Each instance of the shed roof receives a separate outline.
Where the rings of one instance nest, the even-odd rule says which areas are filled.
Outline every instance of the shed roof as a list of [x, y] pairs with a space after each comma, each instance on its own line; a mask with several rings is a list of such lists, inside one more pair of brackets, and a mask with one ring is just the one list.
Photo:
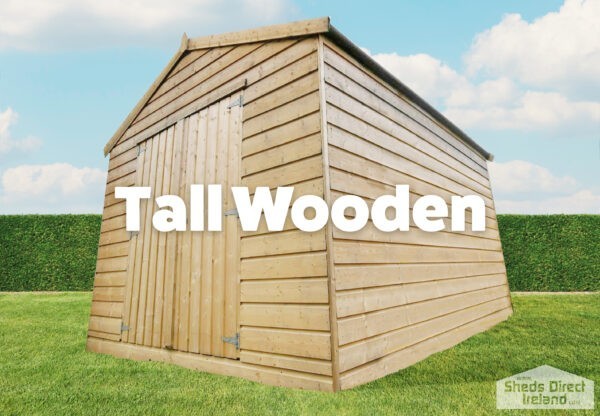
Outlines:
[[247, 30], [193, 38], [189, 38], [184, 34], [179, 48], [170, 61], [104, 147], [105, 156], [110, 152], [173, 68], [186, 51], [256, 42], [321, 34], [325, 35], [372, 72], [389, 84], [428, 113], [435, 119], [488, 160], [492, 161], [494, 156], [480, 146], [463, 131], [404, 84], [366, 53], [331, 25], [329, 16], [313, 19], [263, 27]]

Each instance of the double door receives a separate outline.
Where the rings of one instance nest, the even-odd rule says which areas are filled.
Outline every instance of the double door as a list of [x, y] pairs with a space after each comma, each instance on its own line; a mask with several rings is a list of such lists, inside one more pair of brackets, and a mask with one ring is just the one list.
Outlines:
[[234, 208], [230, 187], [240, 184], [241, 108], [234, 104], [239, 94], [223, 99], [181, 120], [172, 126], [141, 143], [139, 149], [136, 185], [152, 187], [152, 198], [142, 201], [140, 215], [140, 232], [131, 236], [126, 290], [123, 315], [122, 342], [228, 358], [237, 358], [239, 293], [240, 231], [237, 217], [224, 215], [222, 231], [183, 231], [157, 232], [152, 225], [152, 216], [158, 209], [154, 197], [168, 194], [182, 196], [189, 210], [190, 184], [205, 184], [222, 184], [223, 210], [226, 214]]

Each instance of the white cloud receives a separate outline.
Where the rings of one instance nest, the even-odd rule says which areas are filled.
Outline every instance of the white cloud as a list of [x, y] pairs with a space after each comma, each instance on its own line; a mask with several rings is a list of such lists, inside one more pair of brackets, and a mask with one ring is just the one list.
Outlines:
[[[544, 131], [552, 136], [566, 133], [573, 137], [597, 132], [600, 125], [600, 102], [586, 101], [571, 101], [566, 97], [556, 92], [524, 91], [514, 102], [504, 105], [487, 105], [483, 102], [475, 104], [460, 106], [448, 106], [444, 112], [451, 120], [464, 127], [503, 130]], [[497, 96], [498, 92], [489, 89], [487, 93], [491, 96]], [[483, 83], [478, 89], [485, 89]]]
[[41, 141], [34, 137], [28, 137], [21, 139], [14, 139], [11, 134], [10, 129], [18, 121], [18, 114], [9, 107], [4, 112], [0, 111], [0, 156], [14, 150], [25, 152], [35, 150], [41, 146]]
[[564, 188], [570, 191], [577, 186], [577, 181], [573, 178], [569, 176], [556, 176], [548, 169], [530, 162], [519, 160], [515, 160], [503, 163], [495, 162], [489, 162], [488, 167], [493, 191], [497, 194], [507, 193], [511, 194], [516, 193], [542, 192], [547, 193], [564, 193]]
[[217, 0], [151, 0], [135, 1], [107, 0], [100, 1], [90, 0], [3, 0], [0, 4], [0, 49], [7, 48], [41, 50], [45, 49], [84, 48], [118, 45], [171, 43], [175, 37], [186, 31], [191, 35], [195, 36], [271, 23], [296, 13], [295, 9], [289, 0], [233, 0], [225, 2]]
[[456, 92], [467, 89], [471, 89], [472, 87], [468, 80], [464, 77], [460, 75], [453, 69], [439, 60], [427, 54], [420, 54], [404, 56], [394, 53], [380, 53], [372, 56], [376, 61], [405, 83], [418, 94], [428, 99], [433, 103], [443, 104], [448, 99]]
[[495, 198], [495, 205], [498, 213], [530, 214], [551, 214], [600, 213], [600, 191], [589, 189], [583, 189], [573, 177], [556, 175], [546, 168], [523, 160], [514, 160], [504, 163], [492, 162], [488, 163], [491, 183]]
[[5, 170], [2, 176], [2, 188], [0, 194], [1, 210], [5, 213], [21, 214], [28, 213], [85, 213], [101, 212], [103, 202], [106, 176], [103, 170], [87, 167], [79, 168], [66, 163], [57, 163], [45, 165], [22, 165]]
[[600, 194], [594, 192], [590, 190], [581, 190], [570, 195], [557, 197], [552, 197], [540, 199], [517, 200], [503, 199], [497, 198], [495, 201], [496, 211], [499, 213], [524, 214], [581, 214], [585, 213], [600, 214]]
[[521, 82], [536, 87], [558, 89], [562, 91], [575, 91], [588, 97], [596, 97], [600, 91], [600, 15], [600, 0], [566, 0], [559, 11], [547, 14], [531, 22], [527, 22], [518, 14], [508, 14], [495, 26], [477, 35], [470, 49], [464, 58], [470, 75], [480, 72], [494, 76], [508, 76]]
[[462, 128], [474, 128], [488, 130], [539, 131], [551, 137], [567, 133], [573, 138], [596, 133], [600, 127], [600, 25], [600, 0], [589, 1], [567, 1], [559, 12], [547, 14], [531, 23], [524, 22], [519, 15], [508, 15], [496, 26], [476, 36], [474, 43], [465, 56], [466, 73], [461, 73], [443, 62], [427, 54], [403, 56], [397, 53], [374, 54], [373, 58], [431, 103]]

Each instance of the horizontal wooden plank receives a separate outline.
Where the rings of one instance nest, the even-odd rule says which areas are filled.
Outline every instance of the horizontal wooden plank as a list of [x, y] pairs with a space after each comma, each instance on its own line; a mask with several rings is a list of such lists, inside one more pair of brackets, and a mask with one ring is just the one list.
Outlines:
[[[471, 192], [458, 192], [450, 191], [440, 186], [415, 178], [377, 162], [367, 159], [356, 153], [353, 153], [334, 146], [329, 146], [328, 149], [329, 154], [330, 166], [355, 174], [388, 184], [394, 186], [398, 184], [404, 184], [409, 185], [412, 191], [420, 195], [436, 195], [444, 199], [447, 204], [451, 204], [451, 196], [462, 196], [474, 194]], [[490, 198], [480, 195], [489, 209], [485, 213], [495, 219], [493, 208], [493, 202]]]
[[266, 257], [243, 259], [241, 263], [241, 270], [240, 275], [242, 280], [279, 279], [285, 278], [308, 277], [318, 277], [327, 275], [327, 264], [325, 252], [312, 252], [308, 253], [304, 253], [271, 257]]
[[243, 123], [243, 137], [248, 138], [260, 133], [288, 123], [292, 121], [319, 110], [319, 91], [314, 92], [266, 112]]
[[[323, 178], [316, 178], [308, 181], [304, 181], [293, 185], [293, 190], [290, 208], [298, 197], [305, 195], [313, 195], [323, 198], [324, 194], [323, 190], [324, 182]], [[259, 225], [256, 231], [242, 231], [242, 237], [271, 233], [268, 229], [264, 215], [260, 216]], [[284, 230], [287, 230], [298, 229], [292, 222], [289, 210], [284, 225]], [[274, 200], [277, 187], [276, 189], [271, 189], [271, 196]]]
[[101, 226], [101, 233], [110, 231], [118, 229], [123, 229], [126, 225], [126, 215], [121, 215], [107, 219], [103, 219]]
[[124, 256], [125, 257], [116, 257], [104, 259], [99, 259], [97, 262], [96, 273], [112, 272], [123, 271], [127, 269], [128, 257]]
[[113, 181], [107, 183], [105, 190], [105, 195], [113, 193], [116, 187], [120, 187], [133, 186], [135, 183], [135, 171], [130, 173]]
[[109, 171], [116, 168], [129, 163], [130, 162], [137, 159], [137, 155], [138, 151], [134, 146], [120, 154], [115, 154], [114, 156], [111, 154], [108, 167]]
[[128, 151], [133, 148], [135, 148], [136, 144], [135, 141], [129, 139], [121, 138], [117, 143], [110, 151], [110, 156], [111, 158], [116, 157]]
[[393, 307], [456, 294], [502, 285], [506, 286], [506, 276], [502, 274], [477, 276], [407, 284], [337, 292], [336, 297], [336, 302], [338, 317], [344, 317]]
[[[421, 135], [428, 141], [447, 152], [455, 152], [457, 157], [466, 158], [463, 163], [472, 164], [475, 170], [479, 166], [486, 167], [485, 158], [468, 144], [448, 131], [447, 127], [441, 125], [430, 116], [427, 112], [405, 98], [394, 88], [389, 88], [358, 65], [351, 63], [353, 59], [348, 57], [346, 53], [341, 51], [336, 47], [327, 45], [324, 49], [324, 59], [327, 65], [325, 72], [334, 70], [338, 74], [343, 74], [344, 78], [352, 81], [363, 89], [362, 93], [355, 89], [355, 93], [365, 99], [367, 103], [388, 117], [393, 117], [403, 125], [407, 126], [413, 131]], [[339, 87], [343, 90], [347, 90], [351, 87], [342, 83]]]
[[118, 229], [100, 234], [99, 245], [101, 246], [118, 243], [124, 242], [128, 242], [130, 238], [129, 233], [123, 227], [122, 229]]
[[240, 67], [240, 63], [246, 63], [254, 57], [253, 51], [266, 51], [265, 44], [246, 44], [233, 49], [210, 62], [210, 64], [170, 89], [161, 91], [162, 93], [153, 100], [146, 104], [130, 128], [127, 134], [136, 134], [165, 116], [171, 114], [230, 80], [245, 70]]
[[93, 301], [91, 308], [91, 315], [95, 316], [117, 318], [121, 318], [123, 309], [123, 302], [111, 302]]
[[341, 389], [348, 389], [402, 369], [422, 360], [435, 353], [451, 347], [478, 333], [485, 331], [500, 322], [508, 318], [511, 313], [511, 309], [507, 308], [463, 325], [449, 329], [443, 333], [390, 354], [364, 365], [343, 373], [340, 377], [340, 385]]
[[135, 172], [137, 168], [137, 159], [133, 159], [133, 160], [114, 168], [108, 170], [107, 181], [109, 183], [115, 180]]
[[[234, 47], [224, 47], [201, 51], [197, 51], [187, 52], [186, 54], [173, 69], [170, 74], [161, 84], [148, 103], [156, 101], [162, 97], [168, 92], [176, 88], [196, 74], [201, 73], [203, 69], [207, 68], [212, 64], [231, 51]], [[194, 84], [194, 80], [188, 84], [188, 88], [183, 87], [178, 90], [179, 94], [190, 89], [189, 84]], [[185, 63], [193, 58], [193, 62]]]
[[328, 332], [305, 331], [246, 327], [242, 327], [240, 333], [240, 348], [243, 350], [249, 350], [266, 352], [329, 360], [331, 358], [330, 335]]
[[247, 80], [243, 78], [236, 78], [207, 93], [183, 107], [176, 110], [170, 107], [165, 107], [157, 112], [156, 120], [150, 125], [132, 137], [138, 144], [151, 138], [155, 135], [169, 128], [173, 128], [177, 122], [241, 90], [246, 86]]
[[339, 367], [341, 372], [347, 371], [358, 366], [403, 349], [411, 345], [435, 336], [457, 327], [510, 307], [509, 298], [501, 298], [467, 308], [423, 322], [409, 326], [362, 341], [340, 347], [339, 354]]
[[119, 342], [115, 342], [89, 337], [86, 346], [87, 350], [129, 359], [148, 361], [162, 361], [199, 371], [204, 371], [229, 376], [243, 377], [247, 379], [272, 385], [326, 391], [332, 391], [333, 389], [331, 377], [303, 372], [244, 363], [234, 360], [191, 353], [172, 351], [165, 349], [147, 347]]
[[91, 316], [89, 322], [89, 330], [103, 332], [120, 335], [121, 331], [121, 319], [117, 318], [113, 318], [96, 316]]
[[449, 172], [455, 179], [468, 178], [468, 182], [473, 181], [489, 188], [489, 179], [478, 172], [474, 171], [460, 162], [421, 139], [409, 131], [400, 127], [390, 131], [384, 131], [353, 114], [347, 112], [328, 103], [327, 108], [327, 121], [330, 128], [336, 127], [356, 136], [369, 140], [381, 147], [386, 148], [400, 155], [407, 157], [425, 167], [438, 172]]
[[250, 175], [242, 178], [242, 186], [247, 186], [252, 194], [257, 186], [267, 186], [271, 188], [282, 186], [291, 185], [300, 182], [320, 177], [323, 175], [323, 166], [322, 155], [320, 154], [308, 158], [293, 162], [278, 167]]
[[352, 316], [338, 320], [338, 333], [339, 345], [343, 345], [378, 335], [387, 332], [453, 312], [482, 303], [503, 297], [509, 296], [507, 286], [498, 286], [488, 288], [410, 304], [369, 313]]
[[292, 329], [317, 330], [330, 330], [329, 317], [329, 307], [326, 305], [311, 305], [263, 304], [251, 303], [253, 304], [242, 304], [240, 308], [240, 325]]
[[[395, 195], [395, 186], [387, 183], [383, 183], [378, 180], [364, 177], [332, 167], [329, 168], [330, 178], [331, 195], [333, 200], [348, 194], [360, 196], [366, 200], [368, 206], [371, 207], [374, 200], [380, 196], [385, 195]], [[490, 207], [485, 207], [485, 213], [486, 217], [485, 222], [486, 229], [495, 229], [486, 237], [497, 238], [497, 222], [494, 210]], [[412, 226], [416, 225], [412, 219], [412, 206], [422, 195], [415, 192], [411, 189], [409, 193], [410, 211], [411, 211], [410, 224]], [[470, 209], [465, 212], [466, 233], [472, 233], [472, 214]], [[448, 229], [452, 223], [447, 219], [443, 219]], [[449, 215], [451, 218], [452, 214], [450, 209]]]
[[125, 287], [95, 287], [93, 291], [92, 297], [93, 301], [114, 302], [123, 302], [125, 294]]
[[240, 351], [240, 361], [246, 363], [250, 363], [269, 367], [289, 369], [293, 370], [325, 375], [332, 375], [332, 368], [331, 361], [284, 355], [244, 350]]
[[[103, 221], [119, 216], [124, 216], [126, 212], [125, 207], [125, 201], [122, 199], [116, 201], [115, 203], [105, 207], [102, 215]], [[114, 196], [114, 192], [109, 195]], [[110, 198], [107, 194], [106, 199]]]
[[244, 258], [282, 254], [316, 251], [320, 251], [325, 249], [325, 234], [324, 230], [309, 233], [299, 230], [292, 230], [254, 236], [244, 237], [241, 242], [241, 257]]
[[358, 264], [335, 265], [336, 286], [337, 290], [343, 290], [420, 282], [464, 277], [506, 273], [505, 267], [503, 262], [482, 263], [478, 262], [475, 263], [432, 263], [410, 264]]
[[359, 263], [417, 263], [421, 262], [432, 263], [463, 262], [494, 262], [503, 261], [502, 251], [494, 251], [459, 248], [451, 248], [428, 246], [362, 242], [356, 242], [344, 240], [335, 240], [333, 246], [334, 263], [338, 264]]
[[178, 74], [183, 70], [187, 68], [191, 65], [197, 60], [210, 51], [214, 50], [216, 49], [199, 49], [191, 51], [186, 50], [180, 58], [176, 64], [170, 71], [167, 76], [163, 81], [163, 84], [161, 86], [167, 81], [174, 77]]
[[242, 281], [240, 292], [241, 302], [274, 303], [295, 303], [299, 304], [328, 303], [328, 289], [327, 278], [289, 278], [291, 279]]
[[244, 103], [243, 111], [244, 117], [244, 123], [248, 123], [250, 119], [260, 115], [272, 109], [277, 108], [292, 101], [296, 100], [310, 93], [318, 90], [319, 86], [319, 81], [318, 72], [315, 70], [298, 79], [291, 82], [249, 103]]
[[121, 340], [121, 334], [113, 334], [97, 331], [88, 330], [88, 337], [89, 337], [108, 340], [113, 341], [117, 341], [117, 342]]
[[96, 274], [94, 280], [94, 286], [102, 287], [111, 286], [124, 286], [126, 281], [127, 273], [124, 271], [115, 272], [99, 273]]
[[416, 227], [411, 227], [409, 231], [401, 231], [385, 232], [380, 230], [370, 221], [360, 230], [353, 232], [340, 231], [337, 227], [333, 227], [333, 238], [346, 240], [388, 243], [397, 243], [444, 247], [451, 247], [468, 248], [488, 250], [501, 250], [501, 245], [499, 239], [494, 239], [462, 234], [459, 232], [452, 232], [449, 227], [447, 232], [428, 232]]
[[315, 134], [275, 147], [266, 150], [262, 152], [251, 155], [242, 160], [242, 176], [247, 176], [251, 174], [269, 169], [286, 164], [315, 155], [320, 154], [322, 150], [322, 142], [320, 134]]
[[440, 165], [435, 170], [415, 162], [415, 158], [419, 154], [414, 150], [401, 154], [388, 147], [387, 143], [374, 143], [371, 137], [360, 137], [349, 133], [333, 126], [328, 126], [328, 143], [359, 155], [374, 162], [408, 174], [410, 176], [435, 185], [459, 195], [475, 194], [490, 199], [492, 195], [488, 184], [485, 186], [458, 173], [448, 166]]
[[[391, 119], [381, 114], [353, 97], [347, 95], [340, 90], [328, 84], [325, 89], [326, 97], [326, 101], [330, 104], [349, 113], [354, 114], [359, 118], [366, 121], [370, 124], [385, 132], [392, 132], [397, 131], [402, 134], [402, 138], [408, 143], [412, 139], [411, 135], [406, 133], [406, 124], [412, 121], [405, 116], [401, 115], [404, 120], [400, 121]], [[432, 152], [431, 154], [436, 156], [443, 152], [453, 157], [486, 178], [486, 164], [481, 165], [475, 162], [471, 159], [461, 154], [447, 144], [438, 142], [433, 146], [437, 147], [441, 145], [442, 148]], [[432, 140], [432, 135], [426, 135], [423, 133], [415, 136], [426, 142]]]
[[294, 120], [270, 130], [261, 133], [243, 140], [242, 145], [242, 156], [245, 157], [298, 139], [310, 135], [320, 132], [320, 112], [316, 111], [306, 115], [298, 119]]
[[124, 241], [126, 242], [122, 242], [105, 245], [101, 245], [98, 250], [98, 258], [101, 259], [114, 257], [127, 256], [129, 253], [129, 245], [130, 247], [129, 241]]
[[[262, 77], [256, 82], [252, 83], [244, 92], [244, 102], [248, 104], [270, 92], [283, 86], [304, 75], [317, 70], [318, 55], [316, 52], [316, 42], [313, 40], [304, 40], [292, 46], [268, 61], [281, 60], [278, 67], [272, 66], [270, 73], [264, 73]], [[284, 56], [288, 57], [286, 61], [280, 58]]]

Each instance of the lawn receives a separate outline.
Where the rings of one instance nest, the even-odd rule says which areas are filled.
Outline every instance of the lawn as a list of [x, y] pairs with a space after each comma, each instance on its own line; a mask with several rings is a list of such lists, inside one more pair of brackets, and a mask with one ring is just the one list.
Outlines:
[[361, 387], [335, 394], [311, 392], [267, 386], [239, 379], [202, 373], [155, 362], [136, 362], [85, 352], [86, 327], [91, 298], [90, 292], [54, 294], [0, 294], [0, 414], [47, 414], [52, 415], [75, 414], [199, 414], [224, 415], [259, 414], [495, 414], [495, 380], [544, 364], [550, 365], [596, 380], [596, 399], [600, 385], [600, 295], [530, 295], [513, 297], [515, 314], [506, 322], [447, 351], [437, 354], [414, 366]]

